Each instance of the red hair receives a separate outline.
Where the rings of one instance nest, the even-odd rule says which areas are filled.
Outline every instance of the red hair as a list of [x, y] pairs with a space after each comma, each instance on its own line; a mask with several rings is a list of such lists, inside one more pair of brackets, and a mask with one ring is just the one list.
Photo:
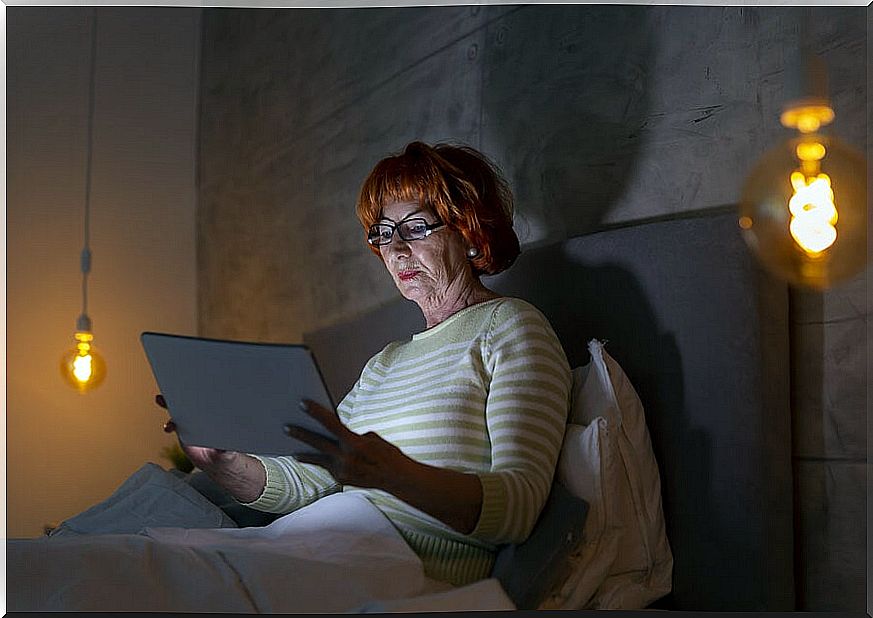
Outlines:
[[[363, 183], [356, 206], [357, 215], [365, 229], [378, 222], [385, 204], [400, 201], [413, 201], [429, 209], [449, 228], [461, 234], [467, 243], [478, 250], [478, 255], [470, 260], [475, 274], [495, 274], [508, 268], [520, 253], [519, 242], [512, 226], [513, 200], [511, 190], [497, 167], [478, 151], [467, 146], [447, 144], [428, 145], [421, 142], [411, 142], [402, 153], [385, 158], [377, 164]], [[369, 246], [374, 253], [381, 257], [379, 247]]]

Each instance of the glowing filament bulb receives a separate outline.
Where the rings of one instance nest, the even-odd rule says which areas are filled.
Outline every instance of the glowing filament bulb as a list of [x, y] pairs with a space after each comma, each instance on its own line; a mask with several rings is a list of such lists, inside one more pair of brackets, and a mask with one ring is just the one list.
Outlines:
[[93, 346], [93, 334], [85, 331], [77, 331], [74, 336], [76, 341], [75, 347], [70, 349], [63, 357], [61, 361], [61, 372], [68, 383], [82, 393], [86, 392], [97, 386], [103, 381], [106, 371], [105, 362], [102, 357]]
[[90, 379], [92, 374], [92, 357], [89, 352], [90, 350], [90, 344], [81, 340], [77, 345], [78, 354], [73, 362], [73, 374], [78, 381], [84, 383]]
[[809, 255], [816, 256], [830, 247], [836, 240], [837, 232], [834, 226], [838, 217], [829, 175], [821, 173], [813, 177], [808, 177], [798, 170], [791, 174], [790, 179], [794, 192], [788, 204], [792, 217], [789, 226], [790, 232], [796, 243]]
[[[787, 107], [782, 117], [783, 126], [792, 129], [793, 135], [771, 148], [757, 161], [745, 180], [739, 202], [738, 222], [743, 237], [762, 265], [773, 275], [795, 286], [816, 290], [824, 290], [846, 281], [862, 272], [868, 263], [867, 163], [860, 152], [833, 137], [815, 133], [833, 119], [833, 111], [820, 91], [811, 89]], [[804, 79], [811, 84], [815, 80], [808, 75]]]

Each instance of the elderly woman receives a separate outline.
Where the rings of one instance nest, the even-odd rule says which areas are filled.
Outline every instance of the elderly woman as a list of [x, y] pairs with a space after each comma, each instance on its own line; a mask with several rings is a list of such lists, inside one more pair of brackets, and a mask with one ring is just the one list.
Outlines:
[[567, 417], [571, 376], [564, 352], [547, 320], [536, 308], [519, 299], [503, 297], [481, 284], [480, 275], [497, 273], [512, 265], [520, 250], [512, 225], [512, 195], [498, 171], [483, 155], [468, 147], [413, 142], [402, 153], [379, 161], [362, 186], [356, 209], [372, 251], [379, 257], [402, 295], [420, 306], [428, 328], [406, 341], [391, 342], [367, 363], [357, 383], [334, 411], [306, 401], [300, 406], [331, 432], [333, 441], [291, 425], [288, 434], [316, 448], [316, 453], [291, 457], [266, 457], [184, 445], [190, 460], [241, 502], [261, 511], [288, 513], [335, 492], [359, 492], [387, 516], [422, 561], [428, 576], [459, 585], [489, 576], [498, 544], [522, 542], [529, 535], [550, 491]]

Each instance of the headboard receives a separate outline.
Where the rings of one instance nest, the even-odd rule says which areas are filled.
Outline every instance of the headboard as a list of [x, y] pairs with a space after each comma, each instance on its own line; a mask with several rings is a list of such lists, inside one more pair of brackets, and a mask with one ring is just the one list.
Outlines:
[[[642, 224], [590, 234], [523, 253], [511, 269], [486, 281], [494, 290], [531, 301], [550, 319], [573, 367], [588, 363], [587, 340], [603, 339], [610, 354], [622, 365], [643, 401], [661, 475], [667, 531], [674, 557], [673, 593], [656, 607], [684, 610], [793, 610], [793, 521], [788, 364], [787, 288], [761, 272], [744, 246], [733, 214], [718, 214]], [[352, 321], [305, 335], [319, 360], [331, 391], [338, 400], [352, 386], [366, 360], [391, 340], [405, 338], [425, 325], [416, 305], [401, 299]]]

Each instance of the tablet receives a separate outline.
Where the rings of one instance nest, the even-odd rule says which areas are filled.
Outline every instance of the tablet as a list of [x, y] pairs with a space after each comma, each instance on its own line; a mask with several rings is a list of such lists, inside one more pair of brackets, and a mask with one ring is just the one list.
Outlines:
[[298, 425], [320, 434], [331, 437], [319, 423], [299, 409], [301, 399], [309, 399], [331, 409], [335, 408], [312, 353], [306, 345], [254, 343], [201, 338], [162, 333], [143, 332], [141, 341], [159, 389], [167, 404], [180, 439], [186, 444], [264, 455], [290, 455], [314, 451], [311, 446], [285, 435], [283, 427], [287, 424]]

